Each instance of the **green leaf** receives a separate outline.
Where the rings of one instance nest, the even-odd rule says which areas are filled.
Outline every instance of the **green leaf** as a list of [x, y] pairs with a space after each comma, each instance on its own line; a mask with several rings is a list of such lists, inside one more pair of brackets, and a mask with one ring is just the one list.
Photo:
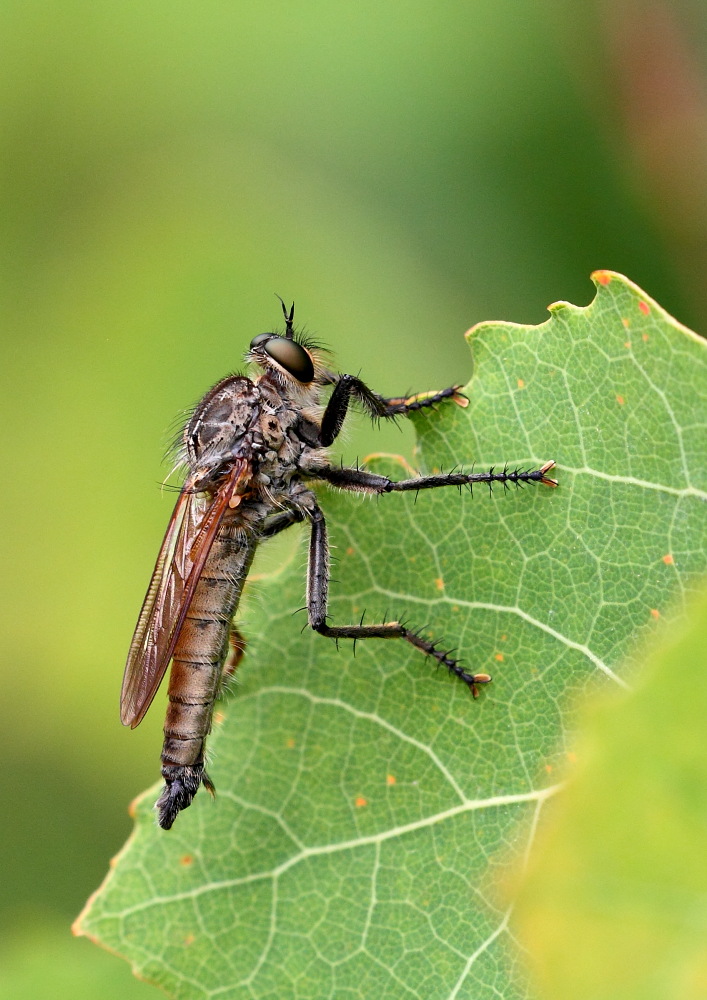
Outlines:
[[704, 752], [704, 719], [707, 700], [707, 590], [691, 609], [688, 627], [671, 630], [654, 649], [644, 648], [646, 676], [630, 696], [603, 696], [585, 715], [580, 750], [583, 764], [564, 801], [555, 803], [534, 855], [533, 871], [523, 889], [517, 909], [518, 927], [535, 960], [545, 1000], [663, 1000], [667, 997], [696, 1000], [707, 996], [707, 759]]
[[[138, 974], [179, 998], [313, 997], [514, 998], [528, 995], [525, 966], [509, 924], [512, 909], [501, 888], [531, 849], [538, 817], [574, 755], [577, 698], [607, 686], [628, 684], [618, 673], [625, 654], [662, 619], [674, 617], [706, 564], [705, 345], [624, 278], [599, 271], [595, 301], [585, 309], [557, 303], [548, 322], [538, 327], [483, 323], [468, 334], [475, 364], [467, 409], [451, 404], [414, 417], [420, 440], [415, 462], [423, 471], [463, 464], [535, 466], [555, 458], [560, 486], [460, 496], [451, 489], [368, 500], [331, 492], [321, 496], [336, 550], [330, 612], [335, 623], [403, 616], [460, 649], [465, 662], [495, 678], [479, 700], [405, 643], [373, 641], [340, 648], [302, 627], [304, 548], [281, 573], [252, 587], [244, 628], [249, 644], [236, 695], [225, 700], [210, 743], [217, 801], [202, 793], [169, 833], [156, 829], [152, 810], [155, 788], [138, 800], [136, 831], [80, 920], [79, 929], [130, 960]], [[373, 464], [403, 478], [407, 471], [382, 460]]]

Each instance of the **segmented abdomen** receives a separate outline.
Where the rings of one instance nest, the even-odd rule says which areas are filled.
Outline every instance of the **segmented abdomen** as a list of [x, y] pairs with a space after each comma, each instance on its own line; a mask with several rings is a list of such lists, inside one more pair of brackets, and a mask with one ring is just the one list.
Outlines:
[[214, 703], [218, 692], [227, 645], [230, 623], [239, 602], [242, 590], [256, 547], [256, 535], [251, 531], [244, 532], [237, 523], [224, 523], [219, 530], [192, 599], [174, 651], [168, 690], [169, 705], [165, 722], [162, 766], [190, 766], [203, 764], [205, 738], [210, 729]]

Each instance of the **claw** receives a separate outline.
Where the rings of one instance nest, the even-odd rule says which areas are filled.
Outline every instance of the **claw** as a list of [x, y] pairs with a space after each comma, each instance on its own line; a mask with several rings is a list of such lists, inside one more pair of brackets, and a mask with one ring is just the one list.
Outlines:
[[541, 477], [540, 481], [544, 484], [552, 487], [556, 487], [559, 485], [557, 481], [544, 475], [555, 467], [555, 461], [550, 461], [544, 464], [539, 471], [541, 473]]
[[478, 689], [477, 685], [490, 683], [492, 679], [490, 675], [484, 673], [473, 675], [469, 685], [472, 695], [475, 699], [478, 698], [480, 693]]

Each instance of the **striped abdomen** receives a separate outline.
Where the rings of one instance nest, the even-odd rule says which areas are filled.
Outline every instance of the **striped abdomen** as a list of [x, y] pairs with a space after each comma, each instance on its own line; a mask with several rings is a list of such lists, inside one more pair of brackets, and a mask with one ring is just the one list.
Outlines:
[[237, 523], [223, 523], [219, 530], [192, 599], [174, 651], [168, 690], [169, 705], [165, 722], [162, 756], [162, 774], [167, 784], [157, 804], [160, 814], [160, 825], [169, 829], [180, 810], [189, 805], [200, 784], [213, 787], [204, 772], [204, 751], [205, 739], [210, 729], [214, 703], [218, 694], [230, 627], [256, 547], [257, 535], [251, 530], [243, 530], [240, 518]]

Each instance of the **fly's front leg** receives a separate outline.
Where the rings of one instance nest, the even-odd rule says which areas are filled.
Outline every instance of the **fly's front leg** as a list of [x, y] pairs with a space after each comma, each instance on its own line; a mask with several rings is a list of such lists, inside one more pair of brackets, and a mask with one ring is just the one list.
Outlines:
[[385, 398], [375, 393], [367, 387], [363, 381], [353, 375], [343, 374], [338, 377], [321, 422], [320, 439], [322, 445], [327, 447], [333, 443], [343, 424], [351, 399], [357, 400], [374, 420], [394, 418], [423, 408], [432, 406], [446, 399], [452, 399], [460, 405], [467, 406], [469, 401], [460, 393], [461, 386], [452, 386], [440, 391], [420, 394], [408, 397]]
[[327, 622], [328, 610], [329, 560], [327, 531], [323, 513], [315, 504], [310, 514], [312, 526], [309, 555], [307, 598], [307, 606], [310, 626], [319, 633], [336, 640], [343, 638], [355, 640], [373, 638], [402, 638], [449, 669], [452, 673], [468, 685], [474, 697], [478, 696], [478, 685], [490, 682], [491, 677], [485, 673], [471, 674], [461, 668], [458, 661], [436, 647], [435, 643], [424, 639], [419, 632], [408, 628], [404, 623], [395, 622], [367, 625], [330, 626]]
[[469, 399], [461, 393], [462, 385], [454, 385], [441, 390], [414, 394], [408, 397], [387, 398], [379, 397], [386, 407], [385, 417], [392, 417], [402, 414], [408, 414], [427, 407], [432, 407], [448, 398], [465, 409], [469, 404]]

